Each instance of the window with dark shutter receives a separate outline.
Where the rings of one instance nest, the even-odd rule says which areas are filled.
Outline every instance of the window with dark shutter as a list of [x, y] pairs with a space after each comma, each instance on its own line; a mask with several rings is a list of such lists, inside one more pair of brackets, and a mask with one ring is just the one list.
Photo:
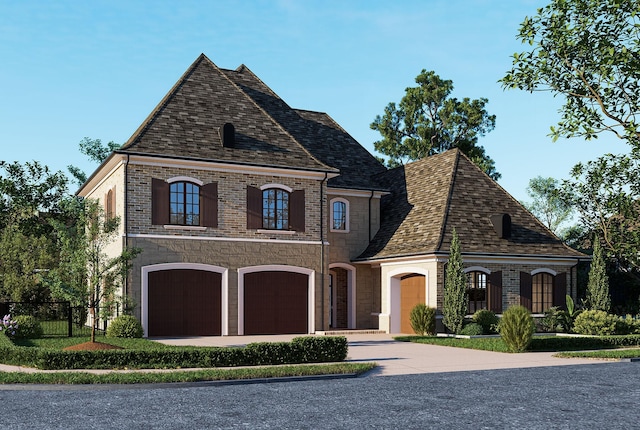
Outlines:
[[262, 221], [262, 191], [258, 188], [250, 186], [247, 186], [247, 229], [258, 229], [263, 228]]
[[532, 283], [532, 292], [531, 309], [532, 313], [542, 313], [553, 306], [553, 300], [554, 296], [553, 292], [554, 276], [549, 273], [538, 273], [532, 276], [531, 285]]
[[290, 198], [290, 223], [291, 229], [301, 232], [305, 231], [305, 190], [296, 190], [291, 193]]
[[488, 309], [495, 313], [502, 313], [502, 271], [497, 271], [493, 272], [489, 275], [488, 294]]
[[468, 298], [468, 313], [472, 314], [481, 309], [487, 309], [487, 274], [479, 271], [472, 271], [467, 273], [467, 287], [466, 291]]
[[567, 281], [567, 273], [560, 273], [555, 276], [554, 280], [553, 291], [553, 306], [558, 306], [566, 310]]
[[202, 226], [216, 228], [218, 227], [218, 183], [209, 183], [201, 187], [202, 216], [201, 221]]

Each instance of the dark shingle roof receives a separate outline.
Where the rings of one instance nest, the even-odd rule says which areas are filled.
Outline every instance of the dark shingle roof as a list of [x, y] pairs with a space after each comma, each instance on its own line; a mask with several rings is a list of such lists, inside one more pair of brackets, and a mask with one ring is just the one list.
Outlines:
[[[118, 152], [149, 154], [167, 157], [184, 158], [320, 171], [337, 171], [314, 157], [290, 134], [252, 99], [227, 77], [225, 73], [202, 54], [192, 65], [128, 141], [122, 147]], [[220, 136], [220, 130], [225, 123], [232, 123], [235, 128], [236, 143], [234, 148], [223, 147]]]
[[[391, 194], [382, 198], [381, 227], [369, 246], [357, 260], [369, 260], [436, 253], [448, 253], [453, 229], [455, 228], [460, 238], [462, 254], [525, 255], [568, 257], [577, 258], [585, 255], [566, 246], [519, 203], [458, 150], [455, 149], [423, 159], [389, 171], [378, 176], [379, 183], [391, 189]], [[507, 239], [499, 238], [489, 217], [502, 212], [511, 216], [511, 237]]]
[[386, 171], [385, 167], [330, 117], [325, 113], [294, 109], [290, 107], [274, 92], [268, 87], [250, 70], [243, 65], [235, 70], [223, 70], [226, 76], [230, 79], [263, 109], [316, 158], [323, 163], [340, 170], [340, 176], [330, 179], [329, 186], [337, 187], [367, 189], [380, 189], [372, 180], [372, 175]]

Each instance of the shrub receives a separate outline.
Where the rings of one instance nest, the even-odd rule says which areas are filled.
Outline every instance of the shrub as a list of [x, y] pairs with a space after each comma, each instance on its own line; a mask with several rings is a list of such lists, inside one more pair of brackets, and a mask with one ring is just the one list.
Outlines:
[[532, 317], [529, 311], [523, 306], [518, 305], [509, 307], [503, 314], [499, 324], [499, 331], [501, 337], [511, 352], [524, 352], [531, 342], [532, 337], [535, 330], [535, 325]]
[[29, 338], [41, 338], [44, 332], [42, 327], [38, 321], [34, 316], [28, 315], [18, 315], [15, 319], [17, 326], [15, 333], [14, 338], [20, 339]]
[[480, 325], [483, 330], [483, 334], [489, 334], [496, 333], [499, 320], [495, 313], [486, 309], [482, 309], [475, 312], [472, 318], [474, 322]]
[[574, 331], [579, 334], [588, 335], [596, 335], [600, 336], [607, 335], [611, 335], [615, 334], [620, 318], [601, 310], [586, 310], [576, 317], [574, 324]]
[[471, 336], [475, 336], [484, 334], [484, 328], [480, 324], [473, 322], [472, 323], [466, 324], [463, 328], [460, 333], [462, 335]]
[[544, 316], [540, 323], [542, 330], [546, 332], [569, 332], [572, 327], [572, 322], [570, 317], [567, 311], [561, 310], [559, 307], [555, 306], [550, 308], [544, 312]]
[[113, 338], [141, 338], [143, 335], [143, 329], [138, 319], [130, 315], [120, 315], [111, 322], [107, 328], [106, 336]]
[[5, 315], [0, 321], [0, 333], [4, 333], [8, 339], [16, 335], [17, 324], [15, 320], [12, 320], [10, 315]]
[[627, 314], [624, 318], [619, 318], [616, 325], [616, 334], [623, 335], [640, 334], [640, 319], [635, 318], [631, 315]]
[[434, 334], [436, 325], [436, 309], [428, 307], [424, 304], [418, 304], [410, 311], [410, 320], [411, 326], [415, 333], [419, 335]]

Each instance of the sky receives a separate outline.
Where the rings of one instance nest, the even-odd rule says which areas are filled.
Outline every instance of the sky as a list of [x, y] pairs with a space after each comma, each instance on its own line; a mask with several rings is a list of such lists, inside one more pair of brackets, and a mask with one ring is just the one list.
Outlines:
[[525, 191], [531, 177], [568, 178], [571, 167], [608, 153], [626, 153], [626, 145], [607, 135], [593, 141], [562, 139], [554, 143], [548, 135], [551, 126], [558, 122], [562, 98], [539, 92], [533, 94], [517, 90], [503, 90], [498, 80], [510, 69], [513, 53], [528, 50], [516, 38], [520, 23], [548, 1], [524, 0], [348, 0], [179, 0], [82, 0], [72, 1], [0, 0], [0, 161], [38, 161], [55, 171], [74, 164], [90, 174], [97, 166], [80, 153], [77, 145], [84, 137], [124, 143], [202, 52], [221, 68], [234, 69], [243, 63], [293, 108], [326, 112], [371, 153], [380, 135], [369, 126], [389, 102], [398, 102], [422, 69], [431, 70], [454, 85], [453, 97], [488, 98], [487, 111], [497, 116], [495, 129], [479, 140], [503, 177], [497, 182], [518, 200], [530, 200]]

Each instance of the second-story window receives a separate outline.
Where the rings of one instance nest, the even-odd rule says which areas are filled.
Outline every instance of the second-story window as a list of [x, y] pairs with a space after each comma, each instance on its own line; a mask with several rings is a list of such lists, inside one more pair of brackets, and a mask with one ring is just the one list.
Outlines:
[[267, 229], [284, 230], [289, 230], [289, 193], [285, 190], [276, 188], [264, 189], [262, 195], [263, 205], [263, 228]]
[[189, 182], [176, 182], [170, 184], [170, 215], [169, 220], [170, 224], [193, 226], [200, 226], [200, 186]]
[[332, 201], [332, 223], [331, 230], [338, 230], [342, 231], [347, 230], [347, 204], [343, 201]]

